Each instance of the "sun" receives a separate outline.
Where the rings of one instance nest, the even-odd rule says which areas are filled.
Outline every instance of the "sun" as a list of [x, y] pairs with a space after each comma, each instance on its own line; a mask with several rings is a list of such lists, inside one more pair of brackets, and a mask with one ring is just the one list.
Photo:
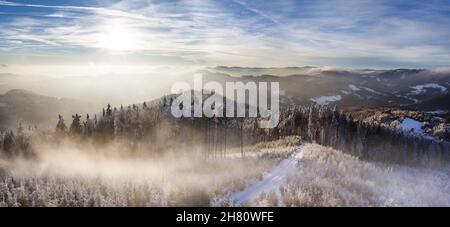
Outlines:
[[115, 23], [108, 24], [103, 26], [97, 40], [99, 48], [119, 52], [139, 50], [140, 36], [139, 32], [123, 23], [119, 23], [115, 22]]

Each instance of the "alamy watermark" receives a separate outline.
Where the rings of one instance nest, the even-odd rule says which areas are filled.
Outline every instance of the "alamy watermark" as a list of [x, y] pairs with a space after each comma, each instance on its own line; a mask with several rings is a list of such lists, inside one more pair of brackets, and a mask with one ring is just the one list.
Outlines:
[[[183, 117], [207, 117], [209, 118], [218, 117], [216, 118], [225, 117], [231, 118], [236, 117], [241, 118], [245, 117], [254, 118], [261, 118], [259, 125], [260, 128], [275, 128], [279, 122], [279, 82], [270, 82], [270, 92], [267, 82], [255, 82], [251, 81], [245, 82], [225, 82], [225, 90], [220, 82], [210, 81], [203, 85], [202, 74], [196, 74], [194, 77], [193, 89], [188, 82], [177, 82], [173, 84], [171, 91], [174, 94], [179, 94], [172, 103], [171, 108], [171, 112], [173, 116], [178, 118]], [[204, 95], [209, 96], [203, 101]], [[270, 101], [267, 94], [270, 93]]]

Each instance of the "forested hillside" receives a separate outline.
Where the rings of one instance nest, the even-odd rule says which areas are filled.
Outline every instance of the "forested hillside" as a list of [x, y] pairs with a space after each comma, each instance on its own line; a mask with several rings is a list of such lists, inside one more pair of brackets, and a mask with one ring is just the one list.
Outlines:
[[[20, 125], [16, 132], [7, 131], [1, 136], [2, 152], [8, 156], [25, 155], [33, 155], [33, 141], [43, 141], [57, 144], [67, 140], [77, 141], [81, 144], [95, 144], [95, 146], [105, 146], [112, 143], [117, 143], [133, 153], [154, 155], [181, 147], [189, 147], [189, 150], [202, 152], [205, 158], [224, 156], [228, 149], [250, 145], [260, 142], [272, 141], [288, 136], [298, 136], [305, 141], [309, 141], [339, 149], [363, 159], [396, 163], [434, 165], [445, 163], [449, 160], [449, 132], [444, 119], [427, 115], [415, 115], [410, 111], [399, 112], [387, 110], [379, 112], [366, 110], [341, 111], [336, 107], [314, 105], [306, 106], [284, 105], [280, 110], [280, 123], [275, 129], [262, 129], [258, 126], [260, 118], [176, 118], [171, 115], [170, 108], [175, 96], [167, 96], [154, 101], [137, 105], [114, 107], [109, 105], [98, 114], [82, 116], [74, 113], [70, 125], [60, 115], [54, 132], [38, 132], [32, 128], [25, 129]], [[407, 121], [418, 122], [420, 116], [429, 116], [426, 124], [417, 128], [408, 128]], [[430, 130], [425, 130], [425, 126]]]

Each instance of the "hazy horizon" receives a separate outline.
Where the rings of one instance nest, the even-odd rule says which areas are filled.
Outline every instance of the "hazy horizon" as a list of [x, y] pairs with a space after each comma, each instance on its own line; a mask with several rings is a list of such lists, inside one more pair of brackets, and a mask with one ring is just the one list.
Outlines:
[[[450, 37], [448, 6], [439, 2], [405, 1], [284, 1], [270, 2], [231, 0], [209, 1], [155, 1], [139, 0], [59, 1], [12, 0], [0, 2], [0, 94], [12, 89], [24, 89], [50, 96], [74, 98], [102, 103], [112, 102], [126, 104], [156, 98], [168, 93], [170, 85], [175, 80], [191, 78], [198, 70], [219, 66], [260, 67], [272, 75], [270, 68], [316, 66], [318, 70], [359, 70], [368, 69], [379, 70], [404, 68], [413, 69], [429, 69], [433, 71], [450, 71], [450, 43], [446, 37]], [[274, 72], [275, 76], [296, 74], [286, 69], [286, 73]], [[133, 94], [122, 93], [119, 89], [134, 90]], [[258, 77], [258, 72], [247, 73]], [[229, 72], [233, 76], [240, 76]]]
[[267, 2], [234, 0], [228, 1], [154, 1], [138, 0], [66, 1], [62, 2], [25, 0], [0, 1], [0, 72], [52, 75], [98, 75], [113, 70], [137, 73], [160, 67], [209, 67], [219, 65], [261, 67], [279, 67], [309, 65], [361, 68], [425, 68], [448, 67], [450, 60], [449, 24], [450, 20], [447, 4], [437, 4], [441, 1], [430, 2], [414, 1], [297, 1]]

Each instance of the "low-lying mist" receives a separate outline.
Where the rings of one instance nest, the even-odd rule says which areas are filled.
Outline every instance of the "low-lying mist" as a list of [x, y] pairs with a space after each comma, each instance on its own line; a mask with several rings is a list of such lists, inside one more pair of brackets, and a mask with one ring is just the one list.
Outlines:
[[[102, 147], [86, 144], [64, 142], [57, 146], [45, 144], [41, 144], [36, 147], [36, 158], [28, 158], [0, 159], [1, 180], [0, 185], [0, 200], [3, 206], [191, 206], [232, 205], [232, 202], [222, 199], [229, 192], [242, 190], [248, 180], [261, 178], [262, 174], [270, 169], [278, 162], [278, 158], [263, 158], [250, 154], [245, 158], [240, 157], [240, 149], [230, 148], [227, 157], [205, 159], [202, 153], [198, 150], [181, 146], [176, 150], [172, 150], [156, 155], [147, 155], [143, 153], [124, 149], [123, 145], [117, 143]], [[244, 148], [248, 152], [255, 152], [262, 144]], [[274, 145], [286, 144], [284, 141]], [[286, 150], [278, 153], [283, 155]], [[273, 148], [270, 152], [274, 154]]]
[[[298, 146], [299, 137], [287, 137], [281, 140], [260, 143], [243, 148], [244, 158], [239, 147], [229, 148], [225, 156], [205, 158], [200, 146], [180, 146], [158, 154], [146, 155], [144, 146], [137, 152], [117, 142], [102, 146], [63, 141], [59, 145], [39, 144], [36, 148], [36, 158], [0, 158], [0, 206], [236, 206], [231, 195], [248, 187], [256, 181], [262, 180], [282, 160], [288, 157]], [[287, 181], [279, 190], [259, 195], [256, 200], [241, 204], [245, 206], [450, 206], [450, 168], [430, 169], [364, 161], [343, 152], [315, 144], [301, 146], [301, 157], [294, 171], [287, 173]]]

